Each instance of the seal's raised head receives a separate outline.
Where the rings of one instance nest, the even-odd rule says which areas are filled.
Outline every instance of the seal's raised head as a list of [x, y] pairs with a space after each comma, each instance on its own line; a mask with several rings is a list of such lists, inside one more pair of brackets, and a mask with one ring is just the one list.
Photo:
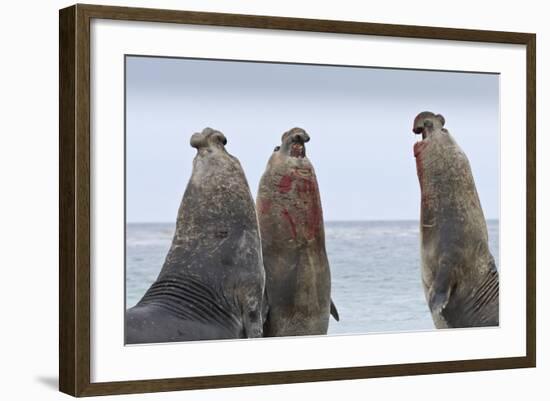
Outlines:
[[227, 140], [223, 133], [208, 127], [204, 129], [203, 128], [202, 132], [193, 134], [190, 140], [190, 145], [195, 148], [199, 151], [204, 150], [211, 151], [217, 149], [224, 149], [224, 147], [227, 143]]
[[275, 151], [288, 156], [298, 158], [304, 158], [306, 154], [305, 147], [305, 143], [309, 141], [310, 137], [305, 130], [301, 128], [295, 127], [288, 131], [283, 134], [281, 140], [281, 146], [276, 147]]
[[[421, 152], [422, 154], [431, 153], [431, 158], [444, 157], [448, 156], [450, 148], [455, 145], [454, 141], [450, 136], [448, 132], [444, 127], [445, 119], [442, 115], [427, 111], [425, 111], [418, 114], [414, 119], [412, 131], [417, 135], [422, 135], [422, 139], [414, 144], [414, 153], [418, 163]], [[448, 149], [444, 153], [441, 152], [444, 148]]]
[[442, 129], [445, 123], [445, 120], [443, 116], [439, 114], [435, 114], [429, 111], [425, 111], [417, 115], [414, 121], [413, 126], [413, 132], [416, 134], [422, 134], [422, 138], [425, 139], [433, 132]]
[[242, 168], [238, 159], [228, 152], [225, 146], [228, 142], [225, 135], [220, 131], [207, 127], [200, 132], [194, 133], [190, 139], [190, 146], [197, 149], [193, 162], [193, 171], [190, 183], [200, 185], [201, 180], [208, 180], [214, 182], [222, 182], [226, 180], [225, 175], [220, 175], [223, 170], [224, 173], [234, 174], [244, 181], [244, 185], [248, 187]]

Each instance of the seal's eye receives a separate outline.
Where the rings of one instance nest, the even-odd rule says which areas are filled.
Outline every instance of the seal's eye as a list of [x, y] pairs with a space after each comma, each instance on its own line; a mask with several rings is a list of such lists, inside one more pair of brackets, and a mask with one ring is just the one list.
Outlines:
[[274, 152], [276, 152], [280, 150], [280, 146], [276, 146], [274, 149]]

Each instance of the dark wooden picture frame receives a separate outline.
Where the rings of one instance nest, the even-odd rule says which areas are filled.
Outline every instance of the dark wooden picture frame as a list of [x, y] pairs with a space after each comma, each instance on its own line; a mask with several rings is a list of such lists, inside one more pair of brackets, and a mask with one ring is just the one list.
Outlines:
[[[59, 84], [60, 163], [59, 178], [60, 257], [59, 274], [59, 391], [75, 396], [84, 396], [272, 384], [355, 379], [454, 372], [534, 367], [536, 363], [536, 278], [535, 264], [536, 244], [536, 92], [536, 55], [536, 34], [396, 25], [355, 22], [196, 12], [86, 5], [79, 4], [60, 10], [59, 19]], [[527, 147], [526, 238], [526, 356], [517, 357], [323, 369], [147, 380], [91, 383], [90, 376], [90, 155], [90, 23], [93, 18], [103, 19], [268, 29], [448, 40], [526, 45], [527, 94], [526, 142]]]

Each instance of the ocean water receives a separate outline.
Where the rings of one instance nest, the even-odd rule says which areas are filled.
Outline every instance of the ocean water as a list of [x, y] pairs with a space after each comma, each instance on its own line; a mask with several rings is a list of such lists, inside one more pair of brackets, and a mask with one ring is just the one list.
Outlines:
[[[340, 315], [339, 323], [331, 318], [328, 334], [347, 334], [400, 331], [432, 330], [434, 326], [424, 296], [420, 275], [419, 225], [417, 221], [363, 221], [359, 222], [325, 222], [326, 244], [332, 279], [332, 296]], [[158, 275], [172, 240], [175, 225], [167, 223], [128, 223], [126, 237], [126, 302], [128, 307], [133, 306], [142, 296]], [[499, 220], [488, 220], [490, 249], [499, 267]]]

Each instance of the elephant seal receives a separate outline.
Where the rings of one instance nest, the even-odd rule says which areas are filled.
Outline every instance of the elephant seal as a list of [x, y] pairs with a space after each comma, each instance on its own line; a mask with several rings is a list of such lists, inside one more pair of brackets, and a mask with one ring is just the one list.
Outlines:
[[262, 305], [265, 281], [258, 224], [254, 204], [247, 181], [238, 159], [228, 153], [225, 148], [226, 138], [221, 132], [207, 128], [191, 136], [190, 144], [198, 150], [193, 162], [193, 171], [179, 208], [175, 232], [171, 246], [158, 277], [138, 303], [125, 313], [126, 343], [141, 343], [262, 337]]
[[445, 120], [443, 116], [429, 112], [422, 112], [414, 119], [413, 132], [423, 137], [413, 146], [421, 192], [421, 214], [420, 221], [422, 278], [424, 291], [436, 328], [448, 328], [494, 326], [499, 326], [499, 276], [494, 259], [489, 250], [486, 222], [483, 213], [468, 159], [464, 153], [444, 126]]
[[266, 278], [266, 293], [268, 310], [264, 326], [264, 336], [289, 336], [326, 334], [328, 327], [330, 310], [338, 318], [337, 311], [331, 301], [331, 282], [329, 264], [325, 248], [323, 218], [319, 190], [313, 166], [306, 156], [305, 145], [311, 138], [302, 128], [294, 128], [282, 135], [282, 145], [276, 147], [260, 180], [256, 205], [261, 234], [263, 255]]

